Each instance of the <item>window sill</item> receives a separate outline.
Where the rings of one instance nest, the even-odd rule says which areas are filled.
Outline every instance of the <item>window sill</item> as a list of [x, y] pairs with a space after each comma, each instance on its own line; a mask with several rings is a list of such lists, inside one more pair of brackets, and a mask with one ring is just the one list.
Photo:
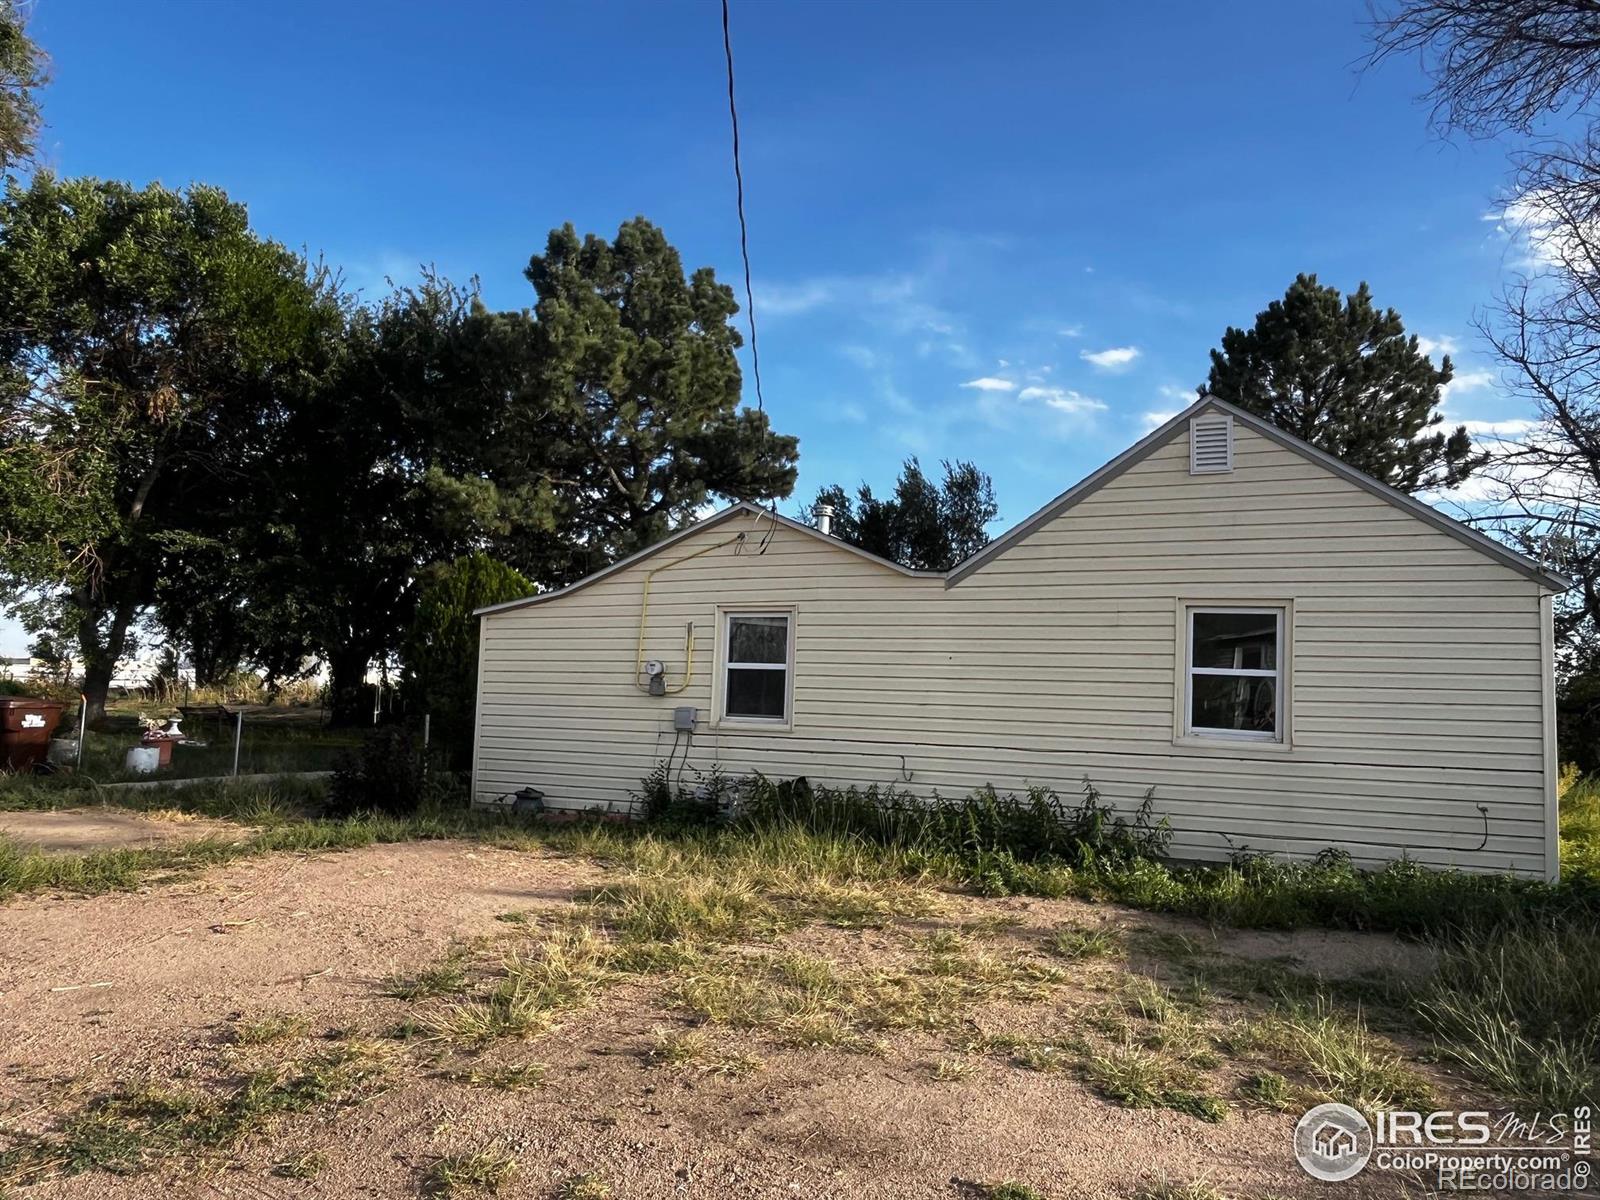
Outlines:
[[732, 717], [724, 716], [711, 722], [711, 728], [721, 731], [748, 732], [784, 733], [793, 732], [793, 719], [775, 719]]
[[1248, 757], [1258, 755], [1273, 756], [1292, 752], [1292, 743], [1285, 741], [1258, 739], [1215, 737], [1200, 735], [1186, 734], [1173, 737], [1173, 745], [1184, 750], [1230, 757]]

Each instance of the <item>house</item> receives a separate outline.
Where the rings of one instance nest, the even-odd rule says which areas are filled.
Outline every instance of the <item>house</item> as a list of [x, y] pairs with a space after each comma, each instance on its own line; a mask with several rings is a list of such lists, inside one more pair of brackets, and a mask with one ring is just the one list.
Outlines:
[[1551, 598], [1569, 583], [1535, 562], [1229, 404], [1205, 397], [947, 574], [906, 569], [755, 506], [739, 503], [564, 589], [482, 609], [473, 794], [483, 804], [532, 785], [555, 807], [626, 809], [643, 776], [666, 759], [688, 782], [707, 769], [960, 795], [988, 782], [1003, 792], [1045, 784], [1071, 802], [1087, 777], [1124, 812], [1154, 787], [1154, 811], [1171, 819], [1174, 856], [1217, 860], [1245, 848], [1304, 857], [1335, 846], [1373, 865], [1405, 855], [1424, 864], [1555, 878], [1558, 868]]

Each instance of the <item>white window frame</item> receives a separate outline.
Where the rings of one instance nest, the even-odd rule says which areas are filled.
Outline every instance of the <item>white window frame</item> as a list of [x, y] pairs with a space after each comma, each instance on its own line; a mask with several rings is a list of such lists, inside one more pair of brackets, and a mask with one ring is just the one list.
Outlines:
[[[1290, 605], [1284, 604], [1185, 603], [1181, 607], [1184, 635], [1181, 640], [1182, 708], [1179, 723], [1182, 739], [1279, 746], [1288, 744], [1289, 715], [1288, 672]], [[1275, 667], [1271, 669], [1194, 667], [1193, 663], [1195, 639], [1195, 616], [1204, 614], [1272, 615], [1276, 621]], [[1215, 728], [1193, 725], [1193, 679], [1197, 675], [1230, 678], [1270, 678], [1274, 680], [1274, 709], [1275, 727], [1272, 732]]]
[[[718, 630], [714, 704], [715, 722], [718, 726], [747, 727], [774, 730], [792, 728], [793, 712], [797, 610], [792, 606], [740, 606], [719, 608], [717, 614]], [[766, 717], [727, 713], [729, 695], [728, 671], [735, 669], [785, 670], [784, 709], [781, 717]], [[780, 617], [787, 621], [786, 660], [783, 664], [734, 662], [729, 659], [732, 621], [737, 618], [769, 618]]]

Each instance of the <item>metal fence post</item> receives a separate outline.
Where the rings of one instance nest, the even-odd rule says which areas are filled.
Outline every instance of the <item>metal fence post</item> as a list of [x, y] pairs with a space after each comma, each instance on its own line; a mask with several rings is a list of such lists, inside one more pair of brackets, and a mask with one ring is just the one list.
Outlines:
[[242, 709], [236, 713], [236, 730], [235, 747], [233, 761], [232, 775], [237, 777], [239, 773], [240, 750], [242, 741], [242, 728], [243, 714]]
[[424, 750], [428, 747], [430, 742], [431, 722], [431, 713], [425, 713], [423, 716], [422, 739], [422, 743]]

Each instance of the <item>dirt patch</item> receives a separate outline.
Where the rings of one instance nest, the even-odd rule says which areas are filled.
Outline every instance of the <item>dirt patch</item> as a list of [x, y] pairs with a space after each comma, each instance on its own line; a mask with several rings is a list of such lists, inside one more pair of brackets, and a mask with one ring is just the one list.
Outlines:
[[[219, 1173], [180, 1163], [114, 1181], [117, 1196], [159, 1198], [200, 1195], [415, 1197], [442, 1156], [490, 1150], [517, 1160], [517, 1180], [501, 1194], [542, 1197], [578, 1173], [603, 1177], [619, 1200], [667, 1197], [947, 1198], [977, 1195], [973, 1185], [1018, 1178], [1050, 1197], [1126, 1197], [1141, 1181], [1203, 1178], [1239, 1196], [1302, 1195], [1308, 1189], [1287, 1151], [1295, 1114], [1237, 1108], [1219, 1125], [1163, 1108], [1132, 1109], [1108, 1103], [1069, 1072], [1019, 1069], [1000, 1055], [969, 1054], [958, 1078], [941, 1078], [938, 1064], [952, 1054], [950, 1032], [897, 1031], [874, 1054], [775, 1042], [756, 1031], [704, 1025], [715, 1063], [758, 1060], [749, 1071], [662, 1065], [653, 1048], [694, 1021], [652, 981], [617, 984], [543, 1037], [498, 1040], [482, 1051], [426, 1041], [396, 1042], [386, 1089], [356, 1105], [288, 1115], [265, 1137], [248, 1138]], [[268, 1013], [294, 1020], [282, 1053], [309, 1053], [357, 1033], [373, 1039], [427, 1007], [386, 994], [385, 978], [436, 961], [455, 944], [511, 936], [545, 916], [569, 912], [576, 894], [608, 877], [601, 867], [552, 855], [435, 841], [316, 856], [274, 856], [231, 864], [194, 879], [92, 898], [32, 898], [0, 909], [0, 1026], [7, 1030], [6, 1071], [0, 1078], [0, 1127], [46, 1131], [66, 1099], [140, 1075], [180, 1088], [258, 1053], [241, 1047], [241, 1030]], [[935, 916], [886, 929], [802, 928], [770, 946], [868, 970], [899, 968], [922, 952], [916, 939], [947, 930], [984, 951], [1036, 944], [1061, 924], [1129, 926], [1140, 919], [1121, 910], [1062, 901], [948, 899]], [[1122, 968], [1096, 962], [1029, 1018], [1070, 1039]], [[96, 1172], [28, 1187], [22, 1196], [100, 1197], [110, 1177]], [[1403, 1195], [1398, 1181], [1373, 1176], [1344, 1186], [1349, 1197]], [[543, 1082], [523, 1090], [491, 1082], [531, 1063], [544, 1064]], [[997, 1021], [998, 1008], [973, 1021], [974, 1037]], [[315, 1162], [314, 1179], [286, 1178]], [[1161, 922], [1200, 938], [1204, 929]]]
[[144, 814], [113, 808], [78, 808], [49, 811], [0, 812], [0, 835], [48, 854], [84, 854], [102, 850], [147, 848], [208, 838], [239, 839], [250, 831], [238, 824], [211, 820], [180, 812]]

